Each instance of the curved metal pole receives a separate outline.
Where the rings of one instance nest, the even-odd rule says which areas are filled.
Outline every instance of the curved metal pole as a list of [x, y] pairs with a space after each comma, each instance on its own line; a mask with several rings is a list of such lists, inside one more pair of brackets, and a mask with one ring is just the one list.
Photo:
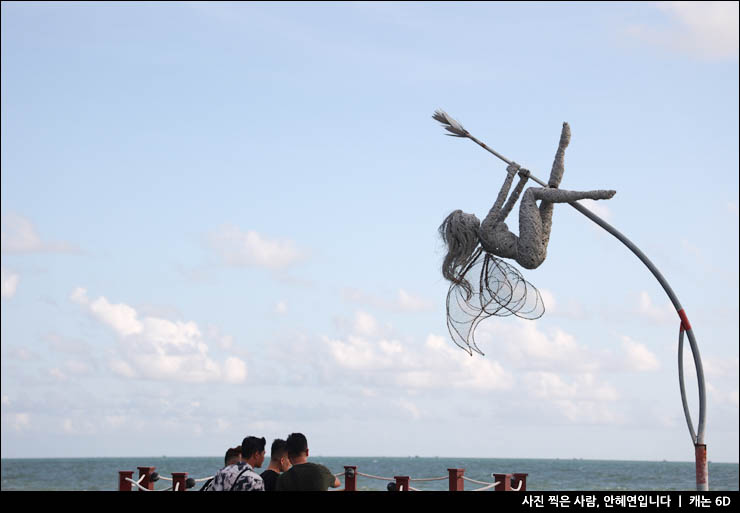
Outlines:
[[[679, 377], [683, 404], [692, 440], [695, 445], [704, 443], [706, 412], [706, 394], [703, 368], [697, 344], [685, 313], [676, 295], [666, 280], [660, 272], [641, 250], [624, 235], [595, 214], [576, 202], [570, 203], [570, 205], [613, 235], [632, 251], [648, 268], [659, 282], [673, 304], [681, 320], [681, 333], [679, 343]], [[700, 405], [698, 429], [696, 435], [694, 432], [685, 398], [682, 355], [683, 349], [683, 331], [687, 332], [696, 368], [699, 392], [699, 401]]]
[[[695, 445], [696, 463], [697, 490], [708, 490], [706, 447], [704, 441], [706, 418], [706, 392], [703, 368], [697, 344], [691, 327], [687, 317], [676, 295], [666, 280], [657, 268], [641, 250], [625, 236], [615, 228], [582, 205], [577, 202], [571, 202], [571, 206], [611, 234], [621, 242], [637, 256], [656, 278], [668, 296], [677, 312], [681, 321], [678, 351], [679, 365], [679, 381], [683, 407], [692, 441]], [[699, 393], [699, 420], [697, 432], [694, 432], [685, 392], [683, 369], [683, 336], [684, 330], [688, 337], [696, 369]], [[484, 143], [473, 136], [456, 121], [443, 111], [436, 111], [433, 118], [442, 123], [453, 136], [470, 139], [483, 148], [508, 164], [513, 162], [490, 148]], [[544, 187], [549, 187], [546, 183], [537, 178], [530, 173], [530, 179]]]

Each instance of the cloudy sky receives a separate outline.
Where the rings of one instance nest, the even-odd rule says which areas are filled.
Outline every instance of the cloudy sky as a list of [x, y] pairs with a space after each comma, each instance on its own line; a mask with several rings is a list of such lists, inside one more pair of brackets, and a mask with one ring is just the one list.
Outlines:
[[[706, 375], [708, 406], [706, 440], [710, 460], [738, 462], [738, 3], [690, 3], [62, 3], [2, 2], [2, 457], [218, 455], [250, 433], [270, 439], [304, 431], [314, 454], [330, 456], [452, 456], [620, 459], [692, 461], [693, 450], [680, 399], [677, 366], [678, 317], [657, 281], [625, 246], [572, 208], [557, 205], [547, 261], [524, 274], [545, 297], [547, 312], [539, 321], [491, 318], [479, 327], [478, 342], [486, 356], [470, 356], [452, 344], [445, 325], [446, 283], [439, 272], [444, 250], [435, 230], [454, 208], [485, 216], [503, 180], [505, 165], [469, 141], [446, 137], [430, 114], [442, 107], [484, 142], [546, 180], [564, 120], [573, 130], [562, 188], [618, 190], [613, 199], [587, 205], [635, 242], [663, 272], [685, 308], [696, 334]], [[694, 423], [698, 416], [696, 377], [687, 351], [687, 385]]]

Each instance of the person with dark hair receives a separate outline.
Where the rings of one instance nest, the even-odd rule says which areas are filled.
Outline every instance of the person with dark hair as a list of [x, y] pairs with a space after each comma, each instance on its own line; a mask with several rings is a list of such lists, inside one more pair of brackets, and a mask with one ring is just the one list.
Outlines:
[[322, 465], [308, 462], [309, 450], [306, 437], [301, 433], [293, 433], [286, 439], [287, 451], [292, 467], [278, 477], [276, 484], [276, 491], [327, 491], [329, 487], [336, 488], [340, 486], [340, 481], [331, 472], [328, 468]]
[[225, 466], [237, 463], [241, 461], [241, 445], [233, 448], [229, 448], [226, 452], [225, 457]]
[[241, 460], [222, 469], [215, 475], [208, 491], [264, 491], [264, 484], [262, 478], [253, 469], [261, 467], [265, 457], [265, 438], [259, 438], [252, 436], [248, 436], [242, 441], [241, 450]]
[[[224, 459], [224, 468], [230, 465], [235, 464], [241, 461], [241, 445], [236, 447], [227, 449]], [[214, 478], [213, 477], [206, 481], [199, 491], [209, 491], [213, 482]]]
[[285, 440], [279, 439], [275, 439], [271, 447], [271, 458], [267, 469], [261, 475], [265, 487], [265, 491], [274, 491], [278, 476], [291, 468], [291, 463], [288, 456], [287, 444]]

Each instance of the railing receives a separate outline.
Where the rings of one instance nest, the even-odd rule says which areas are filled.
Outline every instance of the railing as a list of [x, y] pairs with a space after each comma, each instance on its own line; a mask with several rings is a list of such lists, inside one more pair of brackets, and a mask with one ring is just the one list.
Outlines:
[[[446, 476], [427, 478], [412, 478], [408, 476], [402, 476], [384, 477], [358, 472], [356, 466], [345, 466], [345, 471], [334, 475], [337, 477], [344, 476], [344, 488], [340, 491], [357, 491], [357, 476], [389, 482], [386, 487], [388, 491], [424, 491], [411, 486], [411, 483], [421, 483], [448, 480], [448, 491], [464, 491], [464, 481], [483, 486], [468, 491], [526, 491], [526, 485], [527, 473], [492, 473], [493, 482], [486, 482], [477, 480], [464, 476], [464, 469], [450, 468]], [[137, 491], [186, 491], [194, 487], [196, 483], [210, 480], [213, 476], [197, 479], [189, 478], [187, 473], [172, 473], [172, 479], [161, 476], [155, 471], [155, 467], [137, 467], [139, 471], [139, 480], [133, 480], [133, 471], [119, 471], [119, 491], [134, 491], [134, 486]], [[160, 480], [168, 481], [173, 484], [167, 488], [155, 489], [153, 484]]]

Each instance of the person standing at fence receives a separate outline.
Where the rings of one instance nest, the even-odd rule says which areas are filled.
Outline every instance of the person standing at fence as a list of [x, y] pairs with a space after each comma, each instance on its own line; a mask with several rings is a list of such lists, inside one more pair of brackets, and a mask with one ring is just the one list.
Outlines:
[[322, 465], [308, 462], [309, 450], [306, 437], [300, 433], [293, 433], [286, 440], [288, 454], [292, 467], [277, 478], [276, 491], [326, 491], [330, 488], [338, 488], [341, 483], [331, 472], [328, 468]]
[[267, 470], [261, 473], [262, 478], [265, 486], [265, 491], [275, 491], [276, 482], [280, 474], [290, 469], [291, 465], [288, 455], [287, 444], [285, 440], [279, 439], [275, 439], [271, 447], [271, 458]]
[[255, 472], [254, 468], [260, 468], [265, 458], [265, 438], [258, 438], [253, 436], [249, 436], [243, 439], [241, 447], [241, 461], [223, 468], [215, 475], [209, 491], [264, 491], [264, 483], [260, 475]]
[[[225, 454], [224, 463], [224, 468], [230, 465], [235, 464], [241, 461], [241, 446], [236, 446], [238, 447], [228, 449]], [[201, 487], [200, 491], [209, 491], [213, 482], [214, 478], [212, 477]]]

